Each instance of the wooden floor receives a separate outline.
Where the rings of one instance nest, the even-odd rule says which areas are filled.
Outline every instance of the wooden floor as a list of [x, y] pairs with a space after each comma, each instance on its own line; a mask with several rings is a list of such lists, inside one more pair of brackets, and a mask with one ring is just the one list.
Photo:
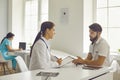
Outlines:
[[18, 73], [17, 71], [10, 69], [10, 73], [7, 69], [5, 72], [6, 73], [5, 75], [3, 70], [0, 70], [0, 76], [13, 74]]
[[0, 76], [8, 75], [18, 73], [20, 72], [20, 68], [19, 70], [18, 66], [16, 70], [12, 70], [12, 68], [10, 68], [10, 73], [7, 69], [6, 72], [5, 70], [6, 74], [4, 74], [4, 70], [0, 68]]

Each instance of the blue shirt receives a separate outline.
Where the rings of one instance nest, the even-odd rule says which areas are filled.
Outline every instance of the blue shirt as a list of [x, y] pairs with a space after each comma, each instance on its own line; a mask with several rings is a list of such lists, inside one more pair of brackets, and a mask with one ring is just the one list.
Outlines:
[[12, 42], [11, 44], [11, 41], [6, 38], [5, 38], [1, 44], [0, 45], [0, 53], [1, 51], [2, 55], [6, 55], [8, 52], [7, 46], [11, 46]]

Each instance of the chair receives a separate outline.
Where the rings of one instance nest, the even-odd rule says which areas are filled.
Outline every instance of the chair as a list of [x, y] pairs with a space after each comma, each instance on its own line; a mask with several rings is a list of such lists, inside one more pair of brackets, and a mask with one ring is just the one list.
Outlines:
[[15, 58], [17, 62], [21, 72], [29, 71], [28, 70], [28, 69], [22, 57], [20, 56], [18, 56]]
[[109, 68], [111, 69], [111, 73], [112, 72], [120, 71], [120, 66], [116, 60], [113, 60]]
[[110, 72], [114, 73], [113, 74], [113, 80], [120, 80], [120, 66], [116, 60], [113, 60], [109, 68], [110, 69], [112, 70]]
[[3, 56], [2, 56], [0, 52], [0, 63], [1, 71], [3, 71], [4, 76], [6, 73], [7, 75], [6, 70], [10, 73], [12, 73], [9, 67], [8, 66], [8, 61], [4, 60]]

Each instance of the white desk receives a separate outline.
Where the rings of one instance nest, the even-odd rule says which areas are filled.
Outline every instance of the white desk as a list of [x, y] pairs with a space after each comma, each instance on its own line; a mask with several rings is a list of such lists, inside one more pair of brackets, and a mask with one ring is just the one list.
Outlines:
[[[28, 67], [29, 65], [29, 60], [30, 62], [29, 58], [30, 52], [29, 50], [24, 50], [20, 51], [16, 51], [8, 54], [10, 55], [14, 55], [18, 56], [18, 55], [22, 56], [24, 60]], [[51, 54], [57, 56], [59, 58], [64, 58], [68, 56], [72, 56], [72, 57], [77, 58], [73, 56], [67, 53], [61, 51], [55, 50], [51, 50]]]
[[30, 51], [27, 50], [24, 50], [20, 51], [10, 52], [7, 54], [12, 55], [18, 56], [18, 55], [22, 57], [27, 65], [28, 66], [29, 65], [28, 58], [29, 54], [30, 56]]
[[[107, 80], [113, 80], [113, 76], [112, 75], [114, 74], [110, 73], [104, 74], [105, 73], [111, 71], [107, 68], [103, 68], [98, 70], [87, 70], [80, 68], [82, 67], [78, 67], [72, 66], [74, 67], [68, 67], [68, 65], [66, 69], [66, 67], [64, 68], [55, 69], [47, 70], [38, 70], [30, 71], [22, 73], [21, 73], [10, 75], [0, 77], [0, 80], [11, 80], [9, 79], [14, 80], [41, 80], [41, 76], [36, 76], [37, 73], [41, 71], [46, 71], [59, 72], [60, 74], [56, 77], [51, 78], [51, 80], [104, 80], [102, 79]], [[58, 52], [54, 51], [56, 52], [53, 51], [54, 55], [58, 56], [56, 57], [60, 57], [65, 58], [63, 57], [68, 56], [68, 54], [62, 52]], [[21, 52], [16, 52], [15, 54], [21, 55], [19, 54], [29, 55], [29, 51], [27, 54], [27, 52], [23, 52], [19, 51]], [[90, 78], [93, 78], [96, 77], [98, 78], [92, 79]], [[99, 76], [100, 75], [103, 74], [105, 75]], [[97, 77], [98, 75], [99, 77]]]
[[[20, 73], [10, 75], [2, 76], [1, 75], [0, 80], [41, 80], [41, 76], [36, 76], [37, 73], [41, 71], [45, 71], [49, 72], [47, 71], [52, 72], [59, 72], [59, 75], [56, 77], [52, 77], [51, 80], [113, 80], [111, 75], [108, 75], [107, 79], [105, 79], [106, 75], [105, 77], [106, 73], [105, 75], [102, 75], [102, 79], [98, 79], [101, 77], [94, 78], [96, 79], [90, 79], [100, 75], [105, 73], [110, 71], [109, 70], [108, 68], [102, 68], [98, 70], [87, 70], [80, 68], [82, 67], [78, 67], [74, 68], [76, 67], [72, 68], [72, 67], [70, 68], [61, 68], [57, 69], [45, 70], [37, 70], [31, 71]], [[109, 74], [108, 72], [107, 74]]]

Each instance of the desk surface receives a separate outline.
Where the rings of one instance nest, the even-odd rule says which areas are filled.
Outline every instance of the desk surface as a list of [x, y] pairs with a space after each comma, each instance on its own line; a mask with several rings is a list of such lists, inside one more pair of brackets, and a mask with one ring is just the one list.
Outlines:
[[30, 52], [30, 50], [22, 50], [20, 51], [15, 51], [15, 53], [24, 53], [29, 54]]
[[[96, 70], [90, 70], [82, 69], [81, 66], [77, 67], [73, 66], [73, 67], [62, 68], [47, 70], [37, 70], [31, 71], [20, 73], [10, 75], [2, 76], [1, 75], [0, 80], [11, 80], [9, 79], [14, 80], [41, 80], [41, 76], [37, 76], [35, 75], [41, 71], [58, 72], [61, 73], [56, 77], [52, 77], [51, 80], [87, 80], [102, 74], [111, 71], [107, 68], [103, 68]], [[59, 57], [61, 57], [61, 53], [63, 56], [63, 53], [59, 52], [60, 53], [56, 52], [59, 53], [55, 55]], [[15, 52], [19, 54], [20, 53], [28, 53], [25, 51], [26, 52], [22, 51], [17, 51], [19, 52]], [[64, 54], [63, 58], [64, 57], [69, 55], [68, 54]]]
[[41, 76], [37, 76], [35, 75], [41, 71], [46, 71], [49, 72], [47, 71], [52, 72], [59, 72], [59, 75], [56, 77], [52, 77], [51, 80], [87, 80], [102, 74], [110, 71], [109, 70], [108, 68], [103, 68], [96, 70], [87, 70], [80, 68], [82, 67], [78, 67], [74, 68], [72, 67], [70, 68], [61, 68], [57, 69], [43, 70], [36, 70], [25, 72], [15, 74], [3, 76], [0, 77], [0, 80], [11, 80], [9, 79], [14, 80], [41, 80]]

